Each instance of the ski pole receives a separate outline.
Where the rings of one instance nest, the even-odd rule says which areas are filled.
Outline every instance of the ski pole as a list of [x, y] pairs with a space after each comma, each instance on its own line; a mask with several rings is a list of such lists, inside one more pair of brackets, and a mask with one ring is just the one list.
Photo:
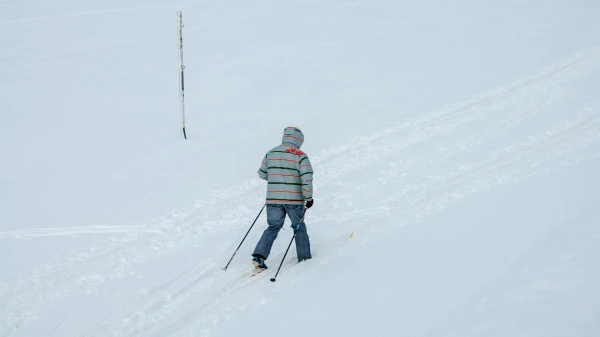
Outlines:
[[250, 227], [246, 234], [233, 254], [231, 258], [227, 264], [223, 269], [225, 271], [226, 271], [229, 265], [238, 251], [241, 246], [248, 235], [250, 231], [258, 219], [262, 212], [266, 206], [266, 203], [262, 208], [261, 210]]
[[[283, 257], [279, 267], [274, 277], [270, 279], [271, 282], [275, 282], [276, 280], [276, 278], [280, 270], [290, 248], [293, 241], [294, 241], [296, 234], [296, 230], [294, 230], [294, 234], [289, 244]], [[302, 216], [298, 224], [299, 227], [301, 223], [302, 224], [304, 218], [307, 210], [309, 208], [304, 208], [304, 211]]]

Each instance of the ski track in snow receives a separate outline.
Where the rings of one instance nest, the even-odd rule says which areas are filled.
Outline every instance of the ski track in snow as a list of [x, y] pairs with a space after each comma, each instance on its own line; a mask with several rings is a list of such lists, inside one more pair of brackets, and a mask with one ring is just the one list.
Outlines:
[[[517, 182], [541, 173], [599, 157], [600, 153], [587, 150], [588, 156], [578, 155], [575, 150], [597, 144], [600, 139], [600, 99], [587, 100], [578, 110], [568, 112], [567, 118], [523, 138], [505, 140], [508, 131], [517, 129], [523, 122], [543, 117], [544, 111], [564, 96], [566, 86], [584, 76], [597, 75], [600, 67], [600, 48], [594, 48], [579, 53], [536, 74], [467, 101], [452, 105], [384, 130], [370, 137], [358, 138], [325, 151], [312, 161], [319, 178], [315, 183], [320, 202], [328, 205], [329, 213], [311, 208], [310, 220], [314, 233], [319, 223], [333, 224], [312, 237], [315, 253], [326, 246], [329, 252], [346, 243], [350, 231], [370, 232], [386, 230], [369, 224], [394, 214], [403, 224], [419, 222], [428, 214], [441, 209], [467, 195], [504, 184]], [[135, 267], [155, 257], [214, 240], [222, 234], [234, 242], [261, 207], [264, 194], [262, 181], [254, 179], [212, 194], [208, 199], [197, 202], [194, 208], [142, 226], [40, 229], [0, 232], [0, 240], [83, 234], [114, 234], [111, 238], [98, 242], [85, 251], [73, 252], [36, 267], [27, 277], [3, 284], [0, 288], [0, 336], [19, 336], [21, 328], [31, 321], [37, 313], [65, 296], [92, 294], [101, 284], [135, 275]], [[231, 246], [225, 246], [210, 258], [163, 283], [141, 291], [137, 299], [127, 307], [116, 311], [88, 330], [86, 336], [209, 336], [213, 326], [261, 303], [267, 299], [242, 300], [232, 296], [240, 289], [248, 290], [269, 277], [271, 271], [250, 278], [247, 265], [235, 260], [227, 273], [214, 260], [230, 254]], [[284, 265], [287, 277], [273, 285], [271, 292], [317, 271], [337, 256], [330, 254], [306, 263], [296, 264], [291, 256]], [[470, 150], [496, 137], [509, 143], [490, 150], [485, 158], [467, 158]], [[454, 143], [437, 142], [440, 138], [466, 128], [465, 137]], [[364, 169], [371, 169], [373, 180], [352, 182], [352, 174]], [[436, 172], [436, 162], [456, 160], [455, 170], [448, 172]], [[374, 201], [364, 208], [355, 198], [361, 194]], [[68, 322], [61, 322], [55, 328], [57, 336]], [[281, 253], [273, 255], [271, 261], [281, 261]], [[408, 186], [409, 179], [423, 183]], [[230, 203], [241, 206], [231, 211]], [[302, 275], [294, 272], [302, 267]], [[430, 141], [443, 145], [431, 146]], [[378, 166], [384, 160], [389, 164]]]
[[162, 234], [161, 230], [155, 227], [144, 225], [118, 226], [104, 225], [106, 226], [65, 227], [63, 228], [38, 228], [19, 230], [0, 231], [0, 239], [15, 238], [20, 238], [25, 239], [39, 237], [64, 236], [94, 234], [105, 234], [128, 233], [136, 232], [143, 233], [151, 233]]

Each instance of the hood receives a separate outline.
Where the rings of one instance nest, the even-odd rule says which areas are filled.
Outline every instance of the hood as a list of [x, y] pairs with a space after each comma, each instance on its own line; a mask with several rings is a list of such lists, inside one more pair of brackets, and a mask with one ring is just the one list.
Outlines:
[[293, 127], [288, 127], [284, 129], [284, 132], [282, 142], [284, 144], [292, 145], [297, 148], [299, 149], [302, 145], [304, 141], [304, 137], [300, 129], [292, 126]]

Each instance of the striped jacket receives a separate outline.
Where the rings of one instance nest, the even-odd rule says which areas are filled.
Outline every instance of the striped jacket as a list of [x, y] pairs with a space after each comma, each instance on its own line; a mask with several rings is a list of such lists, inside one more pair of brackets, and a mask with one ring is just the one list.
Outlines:
[[267, 196], [266, 204], [304, 204], [304, 201], [312, 198], [312, 189], [313, 171], [308, 156], [299, 149], [304, 142], [304, 137], [300, 129], [293, 127], [288, 127], [284, 131], [282, 144], [272, 149], [266, 154], [258, 171], [259, 177], [268, 181]]

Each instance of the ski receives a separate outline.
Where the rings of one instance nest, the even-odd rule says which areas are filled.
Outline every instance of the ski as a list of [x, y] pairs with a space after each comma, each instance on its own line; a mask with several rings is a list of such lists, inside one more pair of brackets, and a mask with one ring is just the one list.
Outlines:
[[261, 269], [263, 270], [254, 271], [250, 276], [250, 277], [254, 277], [259, 274], [265, 271], [267, 269]]

